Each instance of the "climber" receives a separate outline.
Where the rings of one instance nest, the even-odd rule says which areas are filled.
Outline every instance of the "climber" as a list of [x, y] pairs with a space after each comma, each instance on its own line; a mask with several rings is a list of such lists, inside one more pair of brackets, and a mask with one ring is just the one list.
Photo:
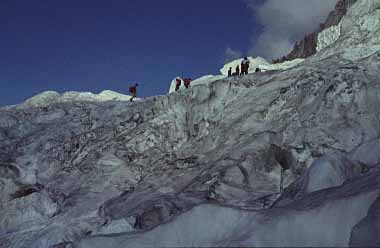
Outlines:
[[239, 76], [240, 74], [240, 69], [238, 64], [237, 66], [234, 73], [231, 75], [235, 76]]
[[243, 60], [240, 65], [241, 71], [240, 72], [240, 76], [243, 76], [245, 73], [246, 68], [246, 64], [244, 62], [244, 60]]
[[243, 61], [241, 63], [242, 67], [241, 72], [242, 75], [247, 74], [248, 74], [250, 61], [249, 61], [247, 57], [244, 57]]
[[181, 85], [182, 80], [180, 78], [176, 78], [176, 86], [175, 91], [178, 91]]
[[191, 82], [191, 78], [187, 78], [184, 80], [184, 84], [187, 89], [189, 87]]
[[132, 102], [133, 100], [134, 97], [135, 99], [137, 92], [137, 88], [138, 84], [137, 83], [129, 87], [129, 91], [131, 95], [130, 101]]
[[232, 67], [230, 67], [228, 71], [228, 77], [231, 77], [232, 75]]

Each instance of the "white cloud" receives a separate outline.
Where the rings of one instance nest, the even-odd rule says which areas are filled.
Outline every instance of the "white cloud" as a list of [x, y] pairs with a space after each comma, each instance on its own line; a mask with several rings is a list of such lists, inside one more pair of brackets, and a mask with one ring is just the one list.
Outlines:
[[245, 0], [251, 8], [255, 16], [263, 27], [263, 31], [255, 41], [255, 43], [250, 51], [251, 54], [262, 56], [268, 59], [277, 58], [287, 54], [291, 49], [296, 40], [301, 39], [306, 33], [311, 32], [317, 29], [320, 23], [324, 22], [329, 12], [333, 10], [337, 0], [268, 0], [260, 5], [254, 0]]
[[238, 59], [242, 57], [242, 53], [239, 51], [231, 49], [233, 48], [227, 47], [225, 51], [224, 57], [224, 61], [225, 63]]

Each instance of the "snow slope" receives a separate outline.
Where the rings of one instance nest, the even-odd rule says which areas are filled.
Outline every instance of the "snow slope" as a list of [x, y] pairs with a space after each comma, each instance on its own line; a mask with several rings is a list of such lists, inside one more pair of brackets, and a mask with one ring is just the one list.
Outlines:
[[122, 94], [109, 90], [105, 90], [100, 93], [96, 94], [89, 92], [78, 92], [72, 91], [61, 94], [57, 92], [53, 91], [49, 91], [43, 92], [27, 100], [23, 103], [17, 107], [39, 107], [46, 106], [53, 103], [63, 102], [84, 101], [96, 101], [100, 102], [105, 101], [130, 101], [130, 96]]
[[[250, 62], [249, 73], [254, 73], [256, 69], [257, 68], [261, 68], [260, 69], [265, 71], [276, 70], [283, 70], [291, 68], [299, 64], [305, 60], [303, 59], [297, 59], [290, 61], [286, 61], [282, 63], [274, 64], [272, 64], [267, 61], [263, 58], [259, 57], [254, 58], [252, 57], [247, 57]], [[223, 67], [220, 71], [222, 75], [228, 75], [228, 71], [231, 66], [232, 68], [232, 72], [235, 72], [235, 69], [238, 64], [240, 68], [241, 61], [244, 59], [242, 58], [230, 62], [223, 66]]]
[[[247, 58], [250, 62], [249, 74], [255, 72], [255, 69], [258, 68], [265, 68], [271, 64], [264, 59], [265, 58], [257, 57], [255, 58], [251, 57], [247, 57]], [[228, 63], [223, 66], [224, 67], [220, 69], [221, 74], [227, 76], [229, 68], [232, 67], [232, 72], [235, 72], [235, 69], [238, 65], [240, 69], [241, 62], [243, 61], [243, 57], [239, 59], [235, 60]]]
[[[264, 59], [260, 57], [252, 58], [254, 57], [248, 57], [250, 64], [249, 73], [254, 73], [256, 68], [259, 68], [264, 71], [279, 70], [285, 70], [293, 67], [299, 64], [305, 60], [303, 59], [296, 59], [292, 61], [286, 61], [282, 63], [275, 64], [271, 64]], [[192, 87], [197, 85], [206, 84], [217, 81], [223, 79], [227, 77], [229, 68], [232, 67], [232, 71], [234, 72], [237, 65], [241, 66], [240, 65], [242, 58], [230, 62], [224, 65], [222, 69], [220, 69], [221, 75], [206, 75], [196, 79], [191, 82]], [[175, 92], [176, 82], [176, 76], [172, 81], [169, 88], [169, 93]], [[186, 89], [182, 81], [181, 87], [178, 89], [181, 90]]]

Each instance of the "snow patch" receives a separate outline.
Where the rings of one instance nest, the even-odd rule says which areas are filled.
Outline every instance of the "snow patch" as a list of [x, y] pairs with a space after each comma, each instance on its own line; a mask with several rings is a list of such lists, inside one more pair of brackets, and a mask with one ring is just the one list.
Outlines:
[[58, 92], [54, 91], [45, 91], [47, 92], [43, 92], [25, 101], [23, 104], [31, 107], [38, 107], [48, 105], [49, 103], [56, 102], [61, 96]]
[[89, 92], [79, 92], [71, 91], [60, 94], [55, 91], [49, 91], [43, 92], [27, 100], [23, 103], [16, 107], [22, 108], [29, 107], [42, 107], [47, 106], [53, 103], [65, 102], [84, 101], [102, 102], [105, 101], [130, 101], [130, 96], [109, 90], [105, 90], [100, 93], [96, 94]]
[[99, 94], [94, 94], [90, 92], [77, 92], [71, 91], [73, 92], [67, 92], [62, 95], [62, 100], [65, 101], [109, 101], [113, 100], [120, 101], [128, 101], [130, 98], [130, 96], [121, 94], [113, 91], [108, 90], [104, 90], [106, 91], [103, 91]]
[[342, 27], [340, 22], [339, 25], [333, 26], [329, 28], [324, 30], [320, 33], [318, 34], [317, 47], [316, 49], [317, 51], [318, 52], [334, 43], [339, 39], [341, 33], [341, 29]]

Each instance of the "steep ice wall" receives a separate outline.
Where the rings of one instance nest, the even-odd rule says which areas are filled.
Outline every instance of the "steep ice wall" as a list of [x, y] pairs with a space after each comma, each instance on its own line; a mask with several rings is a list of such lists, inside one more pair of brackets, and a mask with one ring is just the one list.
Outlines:
[[[334, 37], [340, 32], [339, 38], [335, 42], [331, 44], [329, 48], [322, 51], [318, 54], [316, 59], [322, 59], [333, 54], [342, 53], [344, 58], [353, 61], [362, 59], [380, 51], [380, 2], [376, 0], [362, 0], [356, 2], [348, 11], [346, 15], [341, 20], [340, 25], [339, 23], [340, 28], [337, 28], [335, 33], [330, 30], [330, 37]], [[320, 39], [324, 39], [322, 35]], [[333, 41], [334, 39], [329, 40]]]

